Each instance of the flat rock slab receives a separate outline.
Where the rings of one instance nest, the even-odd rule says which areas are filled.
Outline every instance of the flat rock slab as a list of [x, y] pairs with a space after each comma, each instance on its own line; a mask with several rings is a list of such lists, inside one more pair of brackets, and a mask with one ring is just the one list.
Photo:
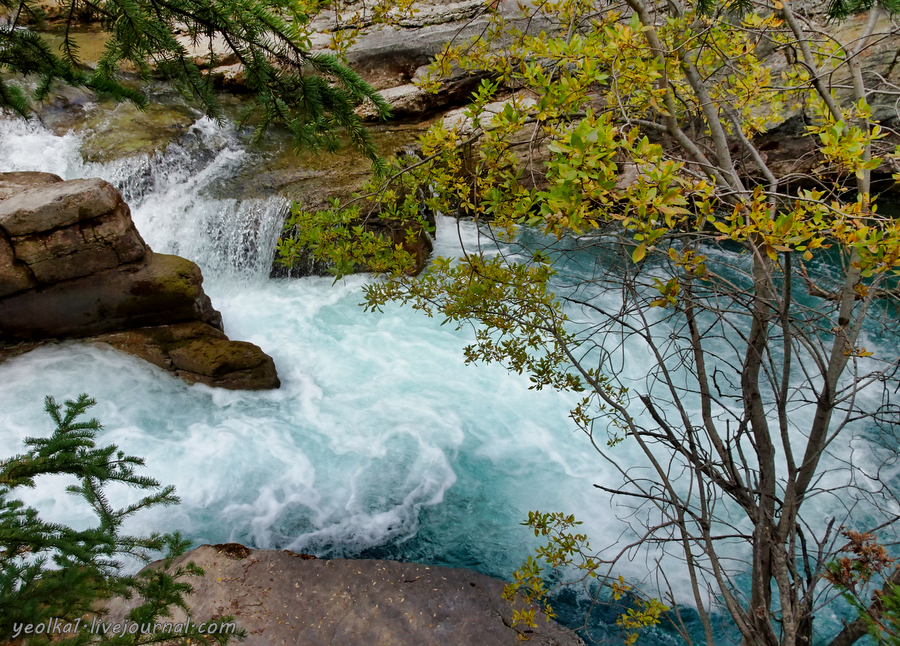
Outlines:
[[42, 338], [81, 337], [129, 328], [199, 320], [221, 328], [221, 318], [202, 289], [200, 269], [191, 261], [175, 256], [149, 253], [142, 262], [124, 265], [88, 276], [51, 285], [0, 300], [0, 338], [6, 337], [17, 340], [34, 340]]
[[[527, 636], [528, 644], [544, 646], [582, 646], [581, 640], [571, 632], [539, 616], [535, 630], [511, 627], [512, 607], [501, 598], [504, 582], [467, 570], [379, 560], [322, 560], [286, 551], [251, 550], [235, 544], [219, 546], [203, 546], [184, 555], [176, 563], [191, 561], [205, 569], [205, 577], [191, 581], [195, 591], [186, 598], [196, 623], [232, 614], [238, 627], [247, 630], [246, 646], [364, 646], [519, 646]], [[129, 606], [119, 598], [111, 603], [108, 620], [122, 620]], [[184, 616], [176, 613], [173, 622], [184, 621]]]
[[56, 182], [42, 183], [17, 193], [0, 201], [0, 226], [11, 236], [27, 235], [71, 225], [77, 222], [94, 218], [113, 211], [121, 200], [119, 193], [107, 182], [101, 179], [80, 179], [64, 182]]
[[0, 200], [3, 200], [25, 190], [46, 184], [59, 183], [63, 181], [60, 176], [50, 173], [26, 171], [21, 171], [17, 172], [8, 172], [0, 173]]

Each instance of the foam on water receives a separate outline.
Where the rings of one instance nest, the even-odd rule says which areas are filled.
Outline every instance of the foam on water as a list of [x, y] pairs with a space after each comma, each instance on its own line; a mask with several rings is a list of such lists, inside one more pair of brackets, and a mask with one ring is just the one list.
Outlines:
[[[619, 485], [621, 474], [600, 458], [567, 417], [575, 398], [548, 391], [529, 391], [529, 381], [495, 366], [464, 366], [461, 348], [471, 340], [471, 332], [444, 327], [414, 311], [391, 306], [382, 314], [366, 314], [358, 305], [367, 278], [356, 276], [334, 284], [327, 277], [275, 282], [266, 279], [286, 203], [279, 198], [240, 201], [216, 196], [210, 187], [225, 175], [240, 173], [245, 151], [230, 129], [202, 120], [162, 155], [131, 158], [103, 165], [81, 163], [77, 135], [56, 136], [21, 122], [0, 121], [0, 170], [44, 170], [68, 177], [101, 176], [117, 185], [130, 204], [137, 227], [154, 250], [184, 255], [201, 265], [213, 304], [222, 312], [228, 336], [257, 343], [276, 360], [283, 387], [273, 392], [235, 392], [185, 384], [147, 363], [103, 347], [73, 343], [39, 349], [0, 365], [0, 442], [6, 455], [18, 449], [23, 436], [49, 433], [50, 424], [41, 407], [44, 394], [62, 400], [86, 391], [100, 402], [92, 413], [106, 425], [102, 439], [146, 459], [150, 476], [177, 487], [182, 505], [136, 516], [130, 531], [182, 531], [197, 543], [235, 541], [265, 548], [285, 548], [328, 556], [378, 556], [473, 568], [505, 577], [530, 553], [533, 537], [520, 524], [530, 509], [576, 513], [595, 546], [612, 545], [627, 529], [616, 517], [631, 510], [617, 507], [592, 484]], [[65, 478], [25, 496], [55, 519], [76, 524], [88, 522], [90, 516], [64, 493]], [[471, 250], [479, 236], [473, 225], [438, 217], [437, 254], [459, 255], [460, 239]], [[622, 366], [633, 383], [644, 389], [648, 349], [632, 342], [623, 349]], [[869, 444], [859, 437], [835, 449], [836, 458], [875, 466]], [[656, 554], [646, 553], [622, 562], [620, 573], [644, 580]], [[638, 469], [645, 461], [627, 442], [613, 451], [619, 463]], [[677, 593], [689, 600], [688, 583], [673, 562], [667, 574]], [[615, 305], [616, 295], [596, 288], [591, 297]], [[834, 514], [834, 498], [822, 498], [822, 518]], [[134, 491], [115, 491], [121, 503], [135, 499]], [[847, 473], [826, 475], [837, 485]]]
[[288, 206], [286, 200], [276, 195], [266, 199], [236, 199], [217, 196], [215, 187], [222, 180], [240, 173], [247, 156], [243, 142], [229, 126], [204, 118], [195, 122], [184, 136], [155, 155], [142, 154], [105, 163], [84, 163], [80, 155], [81, 137], [71, 133], [58, 137], [35, 123], [20, 121], [0, 121], [0, 148], [5, 152], [0, 167], [3, 171], [38, 170], [55, 173], [66, 179], [100, 177], [116, 185], [131, 208], [133, 220], [147, 243], [155, 250], [187, 257], [200, 265], [206, 278], [232, 283], [258, 282], [267, 277], [272, 263], [273, 251]]
[[82, 167], [80, 151], [81, 138], [71, 133], [61, 136], [57, 136], [34, 121], [8, 120], [0, 120], [0, 142], [2, 142], [2, 172], [39, 170], [56, 174], [66, 179], [74, 178], [70, 173], [77, 173]]
[[[279, 391], [260, 393], [226, 391], [185, 384], [149, 364], [104, 348], [74, 343], [35, 351], [0, 366], [0, 439], [11, 451], [23, 436], [50, 430], [40, 400], [48, 393], [60, 400], [87, 391], [100, 402], [93, 412], [106, 426], [103, 438], [146, 458], [150, 475], [177, 487], [182, 505], [135, 518], [135, 531], [181, 529], [197, 542], [241, 541], [257, 546], [350, 556], [377, 551], [399, 557], [472, 567], [505, 576], [528, 554], [530, 533], [519, 525], [531, 508], [578, 511], [599, 535], [610, 528], [608, 503], [593, 495], [591, 484], [604, 478], [603, 467], [566, 419], [571, 401], [555, 393], [528, 391], [529, 381], [496, 367], [466, 367], [460, 350], [470, 337], [409, 310], [390, 307], [384, 315], [367, 314], [358, 306], [365, 277], [354, 277], [335, 285], [325, 277], [283, 282], [264, 280], [284, 203], [249, 203], [208, 197], [208, 185], [226, 173], [239, 172], [242, 150], [231, 132], [201, 121], [186, 138], [157, 158], [139, 157], [104, 165], [80, 163], [77, 136], [57, 137], [18, 122], [0, 122], [0, 147], [18, 151], [3, 162], [0, 170], [49, 170], [65, 177], [102, 176], [119, 186], [130, 203], [138, 229], [154, 250], [184, 254], [202, 266], [213, 302], [223, 314], [228, 335], [256, 343], [275, 358], [283, 385]], [[87, 522], [86, 511], [71, 509], [62, 483], [30, 493], [42, 507], [70, 522]], [[474, 228], [464, 228], [462, 236], [475, 236]]]
[[[504, 371], [463, 366], [460, 356], [461, 335], [402, 311], [379, 316], [364, 315], [357, 305], [361, 278], [333, 287], [330, 280], [313, 279], [264, 285], [224, 300], [215, 296], [233, 336], [261, 344], [281, 368], [282, 389], [266, 393], [232, 392], [182, 384], [161, 370], [108, 349], [75, 344], [37, 350], [1, 366], [2, 446], [14, 448], [23, 436], [50, 430], [40, 402], [45, 393], [61, 399], [86, 391], [100, 401], [93, 413], [107, 426], [103, 438], [147, 459], [149, 474], [176, 487], [184, 502], [177, 508], [135, 518], [135, 530], [181, 529], [198, 542], [242, 541], [257, 546], [348, 556], [406, 541], [422, 529], [422, 511], [430, 506], [427, 554], [404, 555], [505, 573], [525, 555], [528, 534], [517, 525], [532, 507], [579, 510], [590, 518], [603, 511], [583, 494], [604, 477], [596, 461], [566, 423], [567, 402], [551, 392], [535, 396], [521, 379], [509, 378]], [[61, 484], [49, 491], [41, 488], [33, 501], [71, 521], [87, 517], [69, 506]], [[452, 506], [444, 500], [453, 487]], [[445, 539], [444, 531], [464, 545]]]

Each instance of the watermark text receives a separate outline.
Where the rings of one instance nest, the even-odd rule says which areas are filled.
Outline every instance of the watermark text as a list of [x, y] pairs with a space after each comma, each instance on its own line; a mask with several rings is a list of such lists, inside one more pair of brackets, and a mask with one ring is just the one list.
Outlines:
[[236, 624], [213, 621], [200, 623], [193, 622], [189, 617], [185, 622], [168, 622], [138, 623], [127, 619], [120, 622], [107, 622], [94, 618], [89, 625], [80, 618], [70, 622], [56, 618], [44, 622], [30, 623], [13, 622], [13, 638], [17, 638], [21, 635], [56, 635], [73, 634], [80, 631], [87, 631], [93, 634], [114, 635], [165, 633], [176, 635], [185, 635], [190, 633], [209, 634], [236, 634]]

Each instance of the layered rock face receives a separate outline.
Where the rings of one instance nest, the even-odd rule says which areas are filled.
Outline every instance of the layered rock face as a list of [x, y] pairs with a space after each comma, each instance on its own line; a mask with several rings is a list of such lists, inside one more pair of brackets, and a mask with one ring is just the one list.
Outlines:
[[221, 317], [202, 288], [202, 272], [193, 262], [176, 256], [152, 253], [131, 221], [130, 209], [113, 186], [100, 179], [65, 180], [48, 173], [0, 173], [0, 344], [49, 339], [94, 337], [144, 358], [191, 381], [230, 388], [273, 388], [279, 385], [273, 361], [253, 344], [229, 341], [222, 331]]

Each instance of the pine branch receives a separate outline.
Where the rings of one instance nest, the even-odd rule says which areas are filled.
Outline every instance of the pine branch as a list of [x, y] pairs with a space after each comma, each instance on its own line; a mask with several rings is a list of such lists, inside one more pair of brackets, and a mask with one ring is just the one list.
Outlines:
[[[169, 572], [153, 570], [132, 577], [121, 575], [122, 557], [134, 557], [147, 561], [152, 553], [168, 549], [167, 568], [190, 544], [177, 534], [140, 536], [118, 534], [124, 520], [144, 509], [178, 503], [173, 487], [161, 487], [157, 480], [136, 474], [135, 469], [145, 463], [141, 458], [125, 454], [114, 445], [96, 447], [96, 436], [102, 428], [96, 419], [82, 421], [82, 417], [95, 402], [84, 395], [61, 406], [48, 397], [44, 408], [57, 427], [49, 437], [34, 437], [26, 439], [27, 452], [0, 461], [0, 643], [11, 639], [14, 624], [39, 623], [55, 617], [68, 621], [94, 613], [111, 595], [140, 596], [142, 601], [129, 617], [149, 623], [170, 615], [173, 606], [191, 612], [183, 597], [192, 590], [185, 579], [203, 572], [191, 563]], [[41, 519], [38, 511], [8, 497], [16, 487], [34, 487], [39, 476], [65, 474], [76, 476], [80, 483], [66, 488], [92, 508], [98, 520], [97, 526], [79, 530]], [[110, 643], [131, 645], [173, 641], [173, 635], [128, 635], [112, 637], [80, 632], [65, 644]], [[150, 492], [138, 501], [118, 509], [112, 505], [103, 487], [110, 482], [121, 482]], [[224, 644], [229, 637], [201, 635], [195, 631], [174, 638], [175, 643]]]

